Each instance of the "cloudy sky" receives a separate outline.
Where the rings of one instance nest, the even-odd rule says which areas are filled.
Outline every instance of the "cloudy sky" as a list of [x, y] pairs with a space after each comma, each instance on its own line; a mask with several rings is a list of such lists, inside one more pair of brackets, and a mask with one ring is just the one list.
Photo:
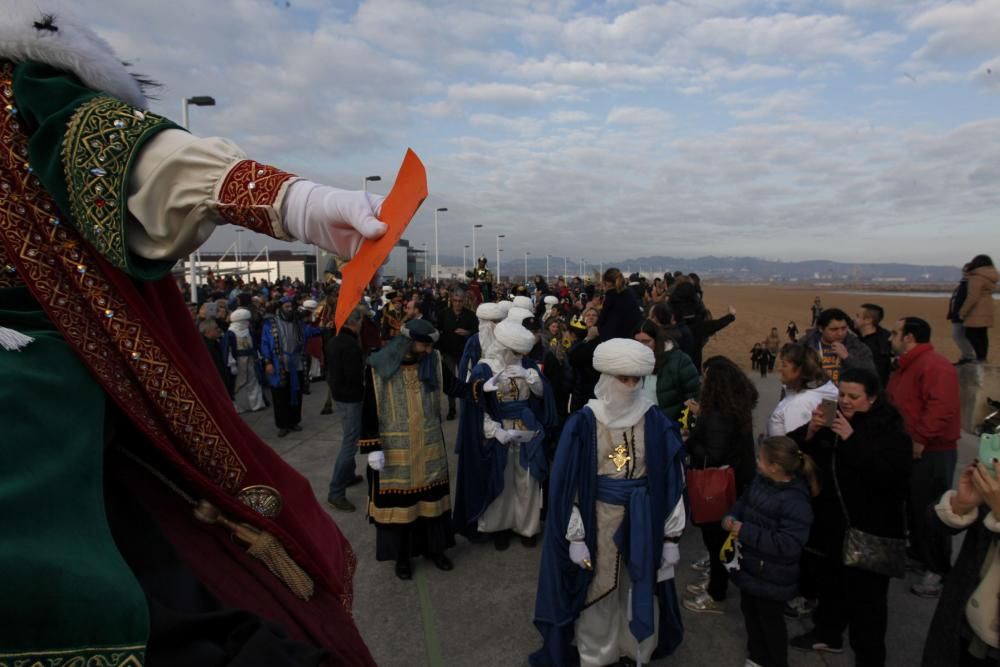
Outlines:
[[[609, 262], [637, 256], [751, 255], [769, 258], [960, 264], [978, 252], [1000, 251], [1000, 0], [679, 0], [659, 3], [625, 0], [592, 3], [552, 0], [361, 1], [275, 0], [82, 0], [78, 4], [125, 60], [166, 85], [153, 109], [177, 118], [183, 96], [213, 94], [219, 106], [191, 109], [192, 132], [231, 137], [253, 157], [322, 182], [358, 190], [366, 174], [384, 177], [372, 190], [386, 193], [407, 146], [417, 151], [427, 167], [431, 195], [406, 235], [433, 248], [433, 208], [449, 207], [440, 218], [441, 254], [460, 255], [474, 223], [483, 224], [476, 243], [492, 257], [496, 234], [505, 234], [505, 257], [521, 258], [523, 252]], [[220, 229], [208, 247], [226, 247], [229, 237]]]

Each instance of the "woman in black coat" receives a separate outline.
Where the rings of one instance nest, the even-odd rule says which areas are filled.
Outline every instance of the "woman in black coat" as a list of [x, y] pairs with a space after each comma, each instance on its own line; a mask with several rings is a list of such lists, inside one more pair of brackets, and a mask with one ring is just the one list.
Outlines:
[[[712, 467], [731, 466], [735, 471], [737, 496], [741, 495], [753, 478], [756, 470], [752, 421], [752, 414], [758, 399], [757, 389], [743, 371], [728, 358], [717, 356], [707, 360], [704, 365], [700, 401], [686, 402], [697, 420], [685, 444], [690, 458], [690, 468], [700, 469]], [[709, 580], [688, 587], [689, 596], [682, 602], [686, 608], [695, 612], [720, 613], [724, 611], [729, 577], [718, 556], [727, 536], [720, 522], [699, 524], [705, 545], [710, 555]]]
[[904, 504], [907, 497], [912, 461], [912, 444], [898, 412], [880, 392], [879, 378], [868, 369], [852, 368], [842, 372], [840, 377], [838, 411], [832, 425], [826, 425], [822, 406], [817, 407], [810, 422], [787, 435], [798, 442], [802, 451], [814, 459], [820, 471], [822, 489], [814, 501], [815, 520], [806, 549], [819, 555], [817, 573], [818, 606], [814, 614], [814, 629], [791, 640], [792, 648], [840, 653], [843, 649], [843, 631], [850, 628], [850, 643], [858, 666], [879, 666], [885, 664], [886, 648], [888, 576], [843, 565], [842, 550], [847, 523], [837, 493], [838, 483], [852, 526], [872, 535], [896, 538], [905, 538]]
[[602, 342], [615, 338], [631, 338], [633, 333], [638, 327], [644, 316], [641, 305], [632, 291], [628, 287], [625, 279], [620, 270], [616, 268], [611, 268], [604, 272], [602, 280], [605, 292], [603, 306], [600, 312], [597, 325]]
[[993, 562], [992, 568], [1000, 567], [996, 562], [996, 552], [1000, 530], [1000, 484], [980, 461], [973, 461], [961, 473], [956, 491], [947, 491], [937, 505], [927, 509], [934, 517], [933, 525], [939, 530], [954, 535], [967, 529], [958, 558], [945, 584], [928, 632], [921, 663], [922, 667], [936, 667], [940, 665], [957, 665], [963, 667], [995, 667], [1000, 664], [1000, 650], [992, 647], [989, 642], [996, 643], [996, 630], [986, 621], [1000, 614], [996, 589], [989, 586], [991, 568], [984, 569], [984, 563]]

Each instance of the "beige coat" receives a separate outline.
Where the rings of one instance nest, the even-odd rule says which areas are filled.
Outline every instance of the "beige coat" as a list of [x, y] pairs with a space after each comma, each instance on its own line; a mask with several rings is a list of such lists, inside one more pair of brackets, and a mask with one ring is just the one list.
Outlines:
[[996, 268], [992, 266], [983, 266], [975, 269], [967, 274], [968, 281], [967, 296], [960, 310], [959, 315], [965, 327], [992, 327], [994, 323], [994, 303], [992, 296], [1000, 277]]

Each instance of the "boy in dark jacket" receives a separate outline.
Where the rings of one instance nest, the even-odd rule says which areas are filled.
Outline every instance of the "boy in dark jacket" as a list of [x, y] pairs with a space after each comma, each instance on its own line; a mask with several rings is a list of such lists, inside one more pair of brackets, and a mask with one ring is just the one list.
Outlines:
[[778, 436], [763, 441], [757, 460], [758, 473], [744, 496], [739, 499], [723, 522], [723, 527], [739, 540], [730, 566], [734, 582], [741, 589], [741, 606], [747, 631], [748, 661], [766, 667], [786, 667], [788, 638], [784, 618], [784, 604], [795, 596], [799, 577], [799, 563], [813, 519], [809, 490], [819, 491], [815, 468], [811, 459], [800, 452], [796, 443], [788, 437]]

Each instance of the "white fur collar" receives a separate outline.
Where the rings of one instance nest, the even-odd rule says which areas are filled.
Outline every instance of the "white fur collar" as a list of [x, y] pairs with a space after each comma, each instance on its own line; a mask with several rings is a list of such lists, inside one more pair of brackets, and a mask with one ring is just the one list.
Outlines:
[[[0, 57], [19, 62], [31, 61], [42, 62], [73, 73], [87, 86], [109, 94], [131, 105], [146, 109], [147, 103], [139, 85], [117, 58], [109, 44], [88, 27], [64, 3], [57, 0], [0, 0]], [[35, 28], [34, 24], [51, 15], [56, 31]]]

